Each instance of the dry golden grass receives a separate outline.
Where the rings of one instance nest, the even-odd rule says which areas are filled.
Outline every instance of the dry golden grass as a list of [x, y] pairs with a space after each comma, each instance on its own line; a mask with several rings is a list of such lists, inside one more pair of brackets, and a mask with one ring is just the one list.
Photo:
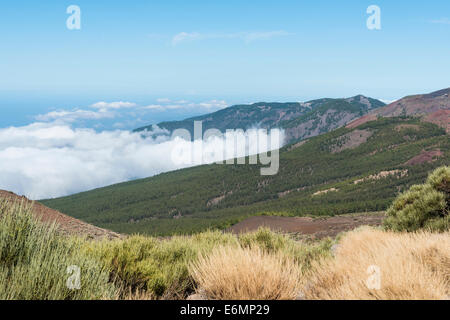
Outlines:
[[150, 292], [144, 290], [140, 290], [138, 289], [133, 291], [130, 287], [125, 289], [120, 290], [119, 294], [115, 297], [115, 300], [156, 300], [156, 297]]
[[269, 253], [257, 247], [248, 248], [234, 247], [229, 246], [216, 248], [212, 253], [206, 256], [201, 256], [190, 268], [191, 274], [201, 289], [208, 298], [220, 300], [236, 300], [240, 299], [253, 300], [280, 300], [295, 299], [299, 293], [299, 266], [291, 259], [278, 253]]
[[[435, 234], [423, 232], [417, 233], [395, 233], [374, 229], [364, 228], [347, 234], [341, 241], [337, 250], [335, 258], [324, 260], [317, 264], [310, 276], [305, 282], [304, 291], [306, 299], [421, 299], [448, 299], [450, 294], [450, 233]], [[369, 289], [367, 284], [375, 285], [373, 271], [368, 271], [369, 266], [378, 266], [380, 273], [380, 289]]]

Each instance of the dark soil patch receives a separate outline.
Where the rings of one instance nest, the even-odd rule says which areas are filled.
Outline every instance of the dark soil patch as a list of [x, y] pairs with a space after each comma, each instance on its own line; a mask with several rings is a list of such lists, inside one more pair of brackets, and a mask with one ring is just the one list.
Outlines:
[[407, 165], [415, 165], [432, 162], [433, 161], [442, 156], [443, 154], [441, 150], [437, 149], [438, 150], [427, 151], [423, 151], [418, 155], [412, 158], [405, 163]]
[[338, 233], [352, 230], [362, 225], [379, 226], [385, 216], [383, 212], [378, 213], [345, 215], [323, 218], [297, 217], [260, 216], [251, 217], [232, 226], [228, 231], [236, 234], [250, 232], [254, 231], [261, 227], [267, 227], [274, 231], [296, 234], [298, 236], [305, 236], [318, 239], [328, 237], [335, 237]]

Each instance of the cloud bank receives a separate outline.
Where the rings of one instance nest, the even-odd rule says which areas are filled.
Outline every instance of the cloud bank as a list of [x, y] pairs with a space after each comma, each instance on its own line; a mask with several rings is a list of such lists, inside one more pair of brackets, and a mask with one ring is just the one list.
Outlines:
[[108, 109], [116, 109], [127, 108], [131, 108], [136, 106], [136, 103], [119, 101], [120, 102], [112, 102], [108, 103], [108, 102], [101, 101], [101, 102], [94, 103], [91, 107], [105, 110]]
[[48, 113], [36, 116], [36, 120], [41, 121], [47, 122], [52, 121], [56, 121], [73, 122], [81, 120], [97, 120], [109, 118], [110, 119], [115, 117], [115, 114], [108, 111], [104, 109], [97, 111], [78, 109], [72, 110], [61, 110], [48, 112]]
[[430, 22], [434, 24], [437, 24], [450, 25], [450, 19], [448, 18], [443, 18], [439, 19], [431, 20]]
[[174, 110], [182, 110], [180, 109], [189, 110], [202, 110], [205, 112], [210, 112], [219, 110], [228, 107], [228, 104], [223, 100], [212, 100], [204, 102], [197, 103], [193, 103], [188, 101], [182, 100], [173, 102], [168, 99], [158, 99], [159, 101], [164, 100], [163, 103], [156, 104], [152, 104], [147, 106], [142, 107], [142, 109], [147, 110], [161, 111]]
[[265, 40], [270, 39], [276, 37], [292, 35], [291, 33], [281, 30], [276, 31], [254, 32], [221, 33], [223, 34], [202, 33], [194, 32], [181, 32], [175, 35], [172, 39], [172, 45], [176, 46], [177, 45], [183, 42], [203, 40], [216, 39], [239, 39], [245, 42], [245, 43], [249, 43], [258, 40]]
[[57, 121], [63, 123], [69, 123], [82, 122], [83, 120], [98, 121], [108, 119], [129, 119], [127, 120], [136, 119], [136, 114], [139, 113], [140, 117], [144, 117], [147, 113], [151, 113], [165, 111], [172, 111], [176, 110], [180, 111], [213, 112], [228, 107], [226, 101], [217, 99], [201, 102], [192, 102], [184, 100], [173, 101], [167, 98], [159, 98], [155, 104], [143, 105], [138, 105], [137, 103], [120, 101], [114, 102], [107, 102], [101, 101], [84, 108], [62, 109], [48, 112], [48, 113], [38, 115], [34, 118], [40, 122], [53, 122]]
[[[55, 123], [34, 123], [27, 126], [0, 129], [0, 189], [8, 190], [35, 199], [49, 198], [67, 195], [124, 181], [151, 176], [159, 173], [199, 164], [199, 162], [179, 161], [173, 161], [173, 150], [183, 148], [194, 148], [195, 142], [189, 142], [178, 138], [173, 140], [166, 135], [153, 139], [149, 134], [146, 138], [140, 134], [122, 130], [97, 132], [92, 129], [76, 129], [67, 124]], [[219, 142], [217, 137], [214, 137], [203, 143], [204, 157], [211, 162], [221, 159], [235, 150], [225, 150], [220, 154], [211, 154]], [[271, 140], [269, 136], [260, 130], [260, 137]], [[251, 150], [250, 146], [253, 142], [248, 139], [246, 153]], [[236, 139], [245, 139], [247, 134], [239, 134]], [[165, 134], [161, 129], [154, 126], [154, 130]], [[259, 153], [271, 148], [265, 146], [266, 150], [258, 149]], [[243, 156], [242, 151], [235, 156]]]

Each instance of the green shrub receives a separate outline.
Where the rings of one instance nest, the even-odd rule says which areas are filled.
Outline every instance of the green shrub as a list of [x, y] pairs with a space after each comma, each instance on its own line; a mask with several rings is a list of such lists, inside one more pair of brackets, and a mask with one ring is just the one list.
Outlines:
[[446, 199], [447, 206], [446, 207], [447, 214], [449, 213], [450, 207], [450, 167], [446, 166], [438, 168], [430, 174], [427, 180], [427, 184], [431, 185], [432, 187], [438, 191], [443, 193], [445, 195]]
[[[50, 226], [37, 221], [32, 215], [29, 208], [17, 203], [11, 203], [0, 199], [0, 299], [50, 300], [63, 299], [102, 299], [113, 298], [116, 292], [116, 288], [108, 282], [109, 274], [98, 262], [82, 255], [80, 251], [83, 240], [71, 238], [64, 238], [59, 236], [54, 225]], [[67, 267], [74, 265], [80, 267], [80, 289], [69, 289], [67, 285], [68, 278], [73, 274], [68, 273]]]
[[399, 195], [387, 211], [387, 217], [384, 223], [385, 227], [396, 231], [415, 231], [421, 229], [427, 229], [433, 231], [441, 231], [449, 230], [449, 210], [450, 188], [450, 167], [445, 166], [437, 169], [429, 175], [426, 183], [422, 185], [414, 185], [407, 191]]
[[170, 298], [183, 298], [193, 290], [193, 283], [188, 271], [188, 264], [197, 258], [198, 254], [211, 251], [215, 246], [224, 245], [237, 245], [237, 239], [231, 235], [217, 232], [206, 232], [188, 237], [179, 236], [165, 240], [136, 235], [122, 240], [91, 242], [85, 244], [84, 252], [98, 259], [111, 270], [111, 277], [118, 285], [135, 290], [141, 290], [148, 291], [157, 297]]

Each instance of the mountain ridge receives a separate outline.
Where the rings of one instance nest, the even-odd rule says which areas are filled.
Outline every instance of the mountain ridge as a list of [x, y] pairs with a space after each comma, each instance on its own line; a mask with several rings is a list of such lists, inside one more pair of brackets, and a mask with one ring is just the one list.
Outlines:
[[347, 125], [349, 128], [375, 119], [378, 117], [392, 117], [405, 116], [422, 117], [424, 121], [434, 123], [444, 128], [450, 134], [450, 88], [447, 88], [425, 94], [420, 94], [407, 96], [370, 112], [366, 115], [360, 118], [355, 120]]
[[[311, 137], [340, 127], [370, 111], [386, 104], [375, 99], [361, 95], [352, 97], [335, 99], [331, 98], [324, 98], [303, 102], [261, 102], [250, 104], [234, 105], [215, 112], [178, 121], [169, 121], [158, 123], [158, 127], [166, 130], [170, 133], [177, 129], [187, 129], [193, 136], [193, 121], [202, 121], [203, 130], [214, 128], [222, 131], [239, 129], [246, 130], [255, 127], [266, 129], [278, 127], [286, 130], [287, 143], [300, 139]], [[155, 128], [151, 125], [135, 129], [134, 132], [151, 131]]]

